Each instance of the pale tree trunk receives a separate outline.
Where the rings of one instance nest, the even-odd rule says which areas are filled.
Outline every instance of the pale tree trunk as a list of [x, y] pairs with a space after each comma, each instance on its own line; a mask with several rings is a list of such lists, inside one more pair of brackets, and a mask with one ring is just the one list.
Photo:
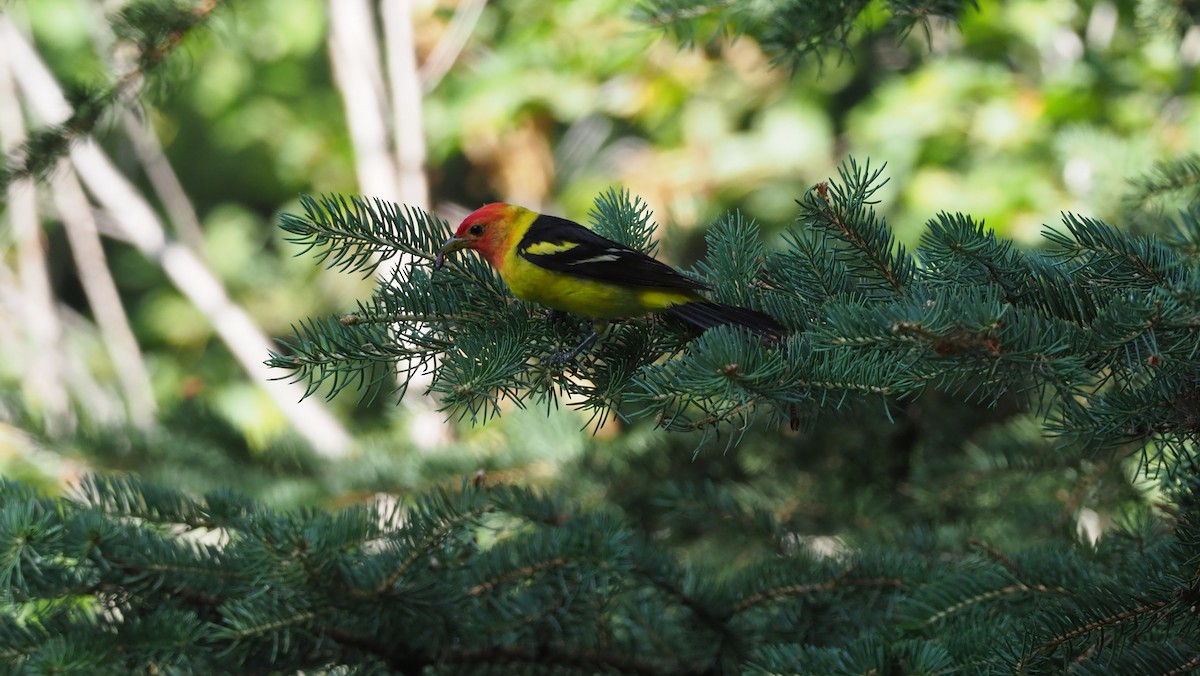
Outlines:
[[[380, 50], [374, 10], [369, 0], [329, 0], [330, 31], [329, 49], [355, 152], [359, 187], [364, 194], [429, 211], [429, 191], [424, 166], [426, 157], [421, 108], [422, 92], [413, 32], [412, 4], [410, 0], [381, 0], [379, 9], [385, 48]], [[412, 440], [418, 448], [432, 448], [447, 441], [447, 430], [433, 400], [409, 396], [402, 404], [413, 419]], [[383, 261], [376, 272], [381, 283], [404, 284], [410, 260], [400, 254]], [[414, 373], [409, 382], [409, 392], [419, 393], [431, 383], [429, 374], [414, 370], [410, 364], [398, 364], [399, 378]], [[386, 78], [382, 59], [386, 54]]]
[[[18, 363], [22, 364], [22, 388], [42, 415], [45, 427], [51, 433], [61, 432], [64, 425], [69, 426], [69, 401], [63, 370], [62, 326], [58, 314], [47, 263], [46, 242], [39, 224], [36, 186], [32, 178], [13, 181], [7, 188], [8, 218], [16, 246], [16, 281], [22, 301], [17, 316], [26, 352]], [[0, 53], [0, 149], [7, 155], [14, 153], [26, 139], [24, 119], [8, 59]]]
[[[69, 155], [72, 165], [87, 188], [120, 230], [120, 234], [145, 256], [160, 265], [170, 281], [212, 324], [216, 332], [255, 384], [264, 389], [299, 433], [321, 454], [339, 458], [349, 450], [352, 441], [346, 431], [318, 400], [303, 398], [304, 388], [283, 381], [263, 363], [272, 344], [246, 312], [229, 299], [220, 280], [191, 249], [168, 238], [161, 221], [145, 199], [115, 167], [91, 139], [84, 139], [74, 145]], [[0, 45], [4, 48], [25, 101], [45, 125], [60, 123], [70, 115], [70, 109], [59, 85], [23, 35], [4, 16], [0, 15]]]

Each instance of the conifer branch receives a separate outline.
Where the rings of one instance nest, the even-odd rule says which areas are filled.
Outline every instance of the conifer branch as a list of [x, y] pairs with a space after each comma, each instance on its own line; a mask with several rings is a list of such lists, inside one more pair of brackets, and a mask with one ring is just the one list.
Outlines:
[[401, 649], [402, 644], [389, 640], [370, 637], [339, 628], [317, 624], [314, 628], [316, 632], [342, 645], [348, 646], [364, 653], [378, 658], [401, 674], [420, 674], [427, 667], [435, 661], [418, 654]]
[[917, 24], [927, 26], [935, 18], [954, 20], [977, 4], [972, 0], [892, 0], [882, 3], [870, 3], [865, 0], [791, 0], [769, 3], [731, 2], [727, 0], [642, 0], [635, 11], [635, 18], [649, 26], [664, 30], [678, 42], [686, 46], [746, 36], [757, 41], [775, 64], [795, 69], [813, 58], [822, 63], [830, 51], [848, 54], [853, 35], [872, 32], [879, 27], [865, 25], [868, 17], [874, 18], [869, 8], [880, 10], [888, 17], [887, 28], [900, 37], [907, 36]]
[[251, 618], [247, 617], [238, 609], [233, 609], [226, 607], [227, 617], [232, 621], [232, 626], [224, 627], [218, 634], [220, 638], [235, 641], [239, 641], [267, 634], [293, 626], [305, 624], [317, 619], [318, 615], [315, 611], [308, 611], [291, 614], [269, 622], [253, 622]]
[[1163, 673], [1163, 676], [1180, 676], [1193, 671], [1200, 667], [1200, 655], [1197, 655], [1189, 660]]
[[471, 587], [466, 593], [469, 598], [486, 594], [500, 587], [537, 574], [545, 571], [566, 566], [570, 561], [565, 557], [556, 557], [550, 560], [538, 562], [508, 572], [493, 579], [486, 580]]
[[868, 163], [860, 171], [853, 159], [848, 166], [840, 167], [842, 182], [831, 187], [829, 182], [818, 183], [799, 203], [805, 216], [814, 227], [829, 229], [839, 238], [849, 244], [854, 253], [849, 255], [855, 260], [865, 260], [865, 265], [885, 280], [894, 291], [902, 292], [907, 284], [912, 265], [902, 247], [896, 248], [892, 237], [882, 224], [876, 223], [871, 198], [886, 181], [879, 182], [883, 167], [872, 172]]
[[647, 580], [656, 588], [667, 594], [687, 608], [707, 626], [714, 631], [723, 634], [729, 632], [728, 622], [734, 614], [727, 609], [717, 610], [711, 608], [701, 600], [689, 594], [677, 583], [677, 579], [663, 574], [651, 567], [638, 565], [632, 570]]
[[982, 550], [988, 554], [988, 556], [1007, 569], [1016, 577], [1020, 577], [1023, 573], [1018, 566], [1014, 563], [1010, 557], [989, 545], [985, 542], [976, 538], [970, 538], [967, 543]]
[[495, 509], [491, 503], [483, 503], [473, 508], [465, 510], [456, 514], [451, 518], [446, 518], [437, 526], [429, 530], [418, 540], [409, 544], [409, 550], [407, 554], [376, 589], [377, 594], [386, 594], [407, 574], [415, 563], [423, 558], [453, 530]]
[[781, 586], [761, 591], [739, 601], [734, 607], [734, 613], [739, 614], [763, 603], [770, 602], [792, 596], [805, 596], [847, 588], [858, 588], [875, 587], [901, 589], [905, 587], [904, 581], [898, 579], [880, 578], [858, 578], [840, 577], [835, 579], [821, 582]]
[[1181, 196], [1185, 202], [1193, 202], [1200, 194], [1200, 155], [1188, 154], [1178, 158], [1157, 162], [1149, 172], [1130, 180], [1131, 193], [1126, 197], [1126, 209], [1145, 210], [1158, 201], [1171, 196]]
[[1065, 590], [1039, 584], [1029, 585], [1018, 583], [1001, 588], [986, 591], [964, 599], [935, 613], [925, 620], [922, 626], [927, 626], [935, 624], [949, 616], [959, 612], [974, 605], [1017, 594], [1037, 592], [1042, 593], [1060, 593]]
[[[1060, 645], [1094, 632], [1110, 627], [1147, 615], [1156, 613], [1169, 605], [1172, 601], [1166, 600], [1160, 600], [1120, 611], [1087, 623], [1041, 643], [1035, 654], [1045, 654], [1051, 652]], [[1025, 671], [1023, 667], [1019, 670], [1022, 674]]]
[[[303, 216], [284, 215], [283, 227], [322, 261], [346, 271], [372, 270], [373, 261], [399, 250], [417, 259], [405, 283], [395, 280], [350, 314], [302, 324], [267, 363], [286, 369], [312, 391], [328, 381], [331, 395], [352, 384], [374, 394], [380, 366], [407, 359], [434, 374], [430, 388], [452, 417], [480, 422], [500, 413], [502, 403], [555, 405], [564, 393], [594, 417], [650, 418], [669, 431], [700, 431], [704, 439], [729, 430], [733, 441], [763, 412], [775, 424], [796, 424], [798, 406], [825, 407], [883, 397], [910, 397], [932, 388], [992, 403], [1009, 394], [1035, 395], [1051, 429], [1083, 438], [1118, 429], [1141, 442], [1190, 429], [1186, 415], [1163, 416], [1165, 392], [1182, 392], [1185, 367], [1198, 353], [1193, 323], [1200, 314], [1200, 273], [1190, 264], [1185, 243], [1128, 235], [1095, 220], [1066, 214], [1066, 231], [1047, 231], [1051, 254], [1021, 253], [967, 216], [942, 214], [930, 222], [915, 259], [902, 247], [874, 209], [874, 195], [883, 184], [882, 171], [851, 161], [839, 169], [839, 179], [820, 184], [802, 198], [800, 222], [808, 228], [788, 235], [782, 252], [766, 253], [755, 223], [734, 213], [722, 219], [708, 236], [709, 256], [694, 268], [713, 288], [714, 299], [769, 310], [785, 325], [805, 328], [779, 345], [765, 346], [738, 331], [717, 327], [689, 340], [669, 322], [626, 321], [593, 351], [563, 368], [549, 368], [543, 358], [573, 342], [564, 331], [583, 327], [542, 322], [543, 312], [511, 299], [499, 278], [474, 256], [462, 256], [436, 276], [426, 268], [449, 225], [424, 212], [364, 198], [305, 198]], [[653, 226], [644, 203], [622, 190], [600, 194], [591, 216], [606, 235], [647, 251], [654, 249]], [[1095, 403], [1084, 408], [1073, 403], [1080, 396]], [[1062, 260], [1075, 268], [1067, 275]]]

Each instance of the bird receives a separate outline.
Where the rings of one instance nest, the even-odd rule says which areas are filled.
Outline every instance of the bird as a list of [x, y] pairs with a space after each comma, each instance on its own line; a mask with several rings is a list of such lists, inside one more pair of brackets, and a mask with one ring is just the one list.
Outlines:
[[557, 357], [563, 363], [569, 363], [606, 333], [612, 321], [661, 312], [669, 313], [702, 330], [721, 325], [743, 326], [773, 344], [788, 332], [773, 316], [755, 310], [708, 301], [702, 294], [711, 287], [644, 253], [608, 239], [571, 220], [536, 212], [518, 205], [496, 202], [477, 209], [463, 220], [452, 237], [445, 241], [435, 259], [434, 270], [443, 268], [447, 254], [465, 249], [473, 250], [495, 269], [514, 296], [553, 309], [590, 318], [594, 331], [575, 348]]

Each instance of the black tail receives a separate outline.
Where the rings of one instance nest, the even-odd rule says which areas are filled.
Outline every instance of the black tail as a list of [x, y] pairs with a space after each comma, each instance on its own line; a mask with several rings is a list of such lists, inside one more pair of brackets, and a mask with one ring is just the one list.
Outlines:
[[771, 316], [761, 312], [745, 308], [702, 301], [697, 301], [669, 307], [668, 311], [675, 316], [701, 329], [706, 329], [721, 325], [734, 325], [746, 327], [771, 342], [776, 342], [788, 334], [788, 329]]

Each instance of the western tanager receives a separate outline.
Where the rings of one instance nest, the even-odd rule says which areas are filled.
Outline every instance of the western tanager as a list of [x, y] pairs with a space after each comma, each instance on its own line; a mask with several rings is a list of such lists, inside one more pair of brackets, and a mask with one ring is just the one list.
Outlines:
[[445, 242], [436, 259], [435, 269], [441, 268], [446, 254], [463, 249], [475, 249], [500, 275], [510, 290], [519, 298], [593, 319], [593, 333], [561, 360], [570, 361], [606, 332], [610, 321], [663, 310], [702, 329], [724, 324], [742, 325], [770, 340], [777, 340], [787, 329], [769, 315], [753, 310], [706, 301], [700, 292], [708, 286], [645, 254], [605, 238], [572, 221], [535, 212], [516, 205], [494, 202], [475, 211], [460, 224], [454, 236]]

